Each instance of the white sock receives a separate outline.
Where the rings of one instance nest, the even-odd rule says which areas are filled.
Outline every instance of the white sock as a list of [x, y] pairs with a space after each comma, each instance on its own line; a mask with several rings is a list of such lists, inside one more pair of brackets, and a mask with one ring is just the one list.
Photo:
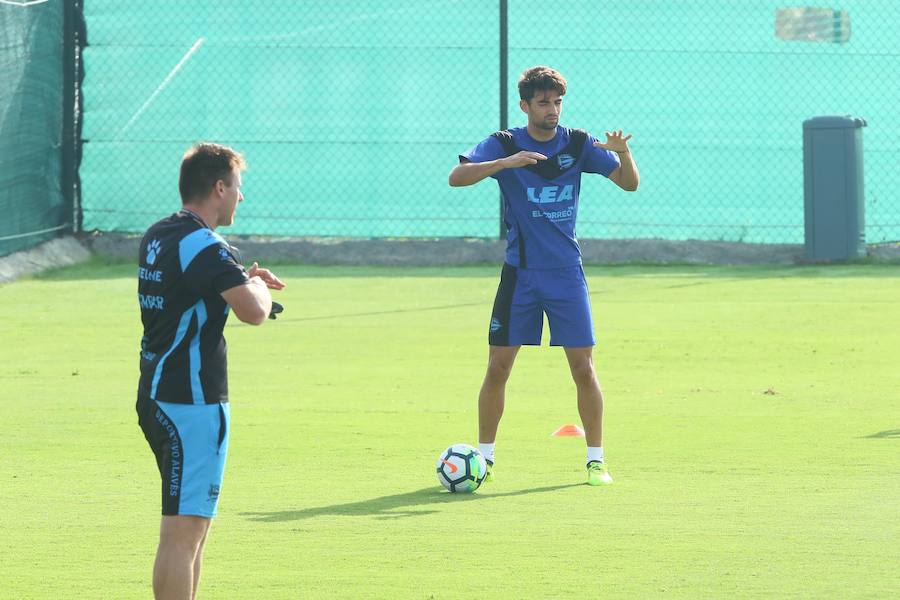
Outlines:
[[493, 462], [494, 460], [494, 451], [495, 443], [479, 443], [478, 446], [479, 450], [485, 458], [487, 460]]
[[604, 461], [604, 452], [602, 447], [593, 447], [587, 446], [587, 462], [597, 461], [603, 463]]

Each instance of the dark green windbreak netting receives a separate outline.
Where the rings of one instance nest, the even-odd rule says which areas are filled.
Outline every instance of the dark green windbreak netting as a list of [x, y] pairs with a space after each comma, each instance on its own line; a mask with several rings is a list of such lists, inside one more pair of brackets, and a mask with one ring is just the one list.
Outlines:
[[0, 257], [60, 235], [60, 231], [71, 228], [71, 209], [64, 198], [61, 188], [62, 155], [60, 151], [63, 133], [63, 66], [64, 22], [62, 2], [31, 3], [8, 1], [0, 4], [0, 216]]

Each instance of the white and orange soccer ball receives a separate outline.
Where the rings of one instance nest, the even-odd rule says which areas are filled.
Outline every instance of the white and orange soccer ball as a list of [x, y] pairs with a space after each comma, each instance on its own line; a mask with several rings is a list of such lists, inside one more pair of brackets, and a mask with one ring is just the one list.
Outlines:
[[464, 444], [454, 444], [442, 452], [438, 459], [436, 468], [438, 480], [445, 488], [454, 493], [470, 493], [475, 491], [485, 479], [487, 472], [487, 464], [485, 458], [477, 448]]

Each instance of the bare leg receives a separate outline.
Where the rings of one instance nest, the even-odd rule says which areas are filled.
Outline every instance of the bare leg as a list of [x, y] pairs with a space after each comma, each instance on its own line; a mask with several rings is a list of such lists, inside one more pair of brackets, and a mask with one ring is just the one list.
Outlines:
[[521, 346], [493, 346], [489, 346], [489, 359], [487, 371], [479, 395], [479, 443], [495, 443], [497, 431], [505, 406], [505, 387], [510, 375], [517, 354]]
[[163, 516], [160, 529], [160, 540], [154, 567], [153, 587], [156, 600], [191, 600], [194, 593], [194, 567], [198, 552], [208, 529], [210, 520], [201, 516]]
[[585, 430], [587, 446], [594, 447], [602, 446], [603, 395], [596, 374], [592, 357], [592, 347], [585, 347], [581, 348], [564, 348], [573, 379], [577, 389], [577, 404], [582, 423]]
[[193, 584], [191, 600], [195, 600], [199, 584], [202, 565], [202, 557], [211, 524], [211, 520], [208, 520], [206, 530], [201, 541], [196, 554], [193, 565]]

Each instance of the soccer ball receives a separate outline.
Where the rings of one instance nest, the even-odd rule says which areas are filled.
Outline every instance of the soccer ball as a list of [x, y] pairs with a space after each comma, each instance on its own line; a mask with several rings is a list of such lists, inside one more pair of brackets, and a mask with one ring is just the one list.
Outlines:
[[464, 444], [454, 444], [442, 452], [438, 459], [436, 468], [438, 481], [451, 492], [457, 492], [470, 493], [475, 491], [484, 480], [487, 473], [487, 464], [484, 457], [477, 448]]

